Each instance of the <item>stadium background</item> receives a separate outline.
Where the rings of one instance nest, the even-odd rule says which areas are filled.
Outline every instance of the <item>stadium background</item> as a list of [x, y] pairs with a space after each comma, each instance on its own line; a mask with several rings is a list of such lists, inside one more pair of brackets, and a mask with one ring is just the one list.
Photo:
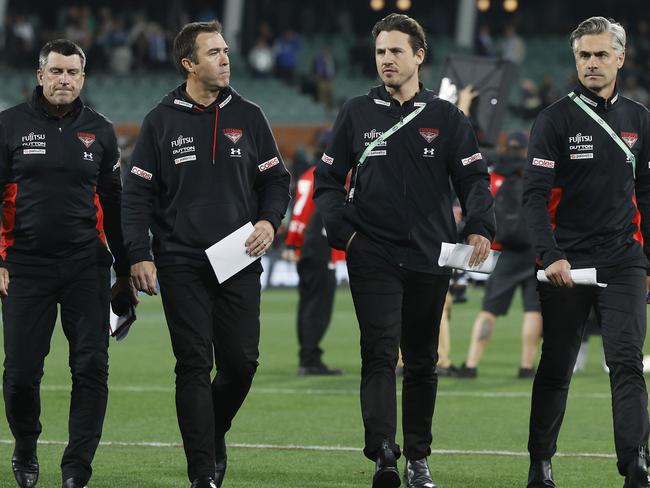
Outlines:
[[[650, 88], [650, 17], [647, 0], [592, 1], [462, 0], [329, 0], [137, 1], [40, 2], [0, 0], [0, 110], [27, 99], [34, 85], [38, 50], [50, 38], [67, 37], [81, 44], [88, 56], [87, 79], [82, 98], [115, 122], [124, 156], [127, 160], [143, 116], [181, 80], [169, 62], [169, 46], [179, 27], [187, 21], [221, 19], [231, 48], [232, 84], [241, 94], [264, 107], [289, 168], [296, 173], [314, 158], [320, 132], [331, 124], [341, 103], [348, 97], [364, 93], [376, 82], [370, 34], [371, 25], [388, 13], [401, 10], [418, 19], [426, 29], [430, 50], [421, 77], [426, 87], [437, 88], [444, 59], [452, 53], [504, 55], [518, 64], [518, 78], [510, 96], [502, 131], [528, 130], [537, 112], [572, 87], [574, 68], [567, 37], [580, 20], [592, 15], [604, 15], [622, 22], [628, 31], [628, 52], [619, 86], [625, 95], [647, 105]], [[324, 344], [327, 362], [346, 369], [342, 378], [300, 378], [296, 377], [295, 289], [274, 287], [263, 293], [261, 364], [251, 395], [229, 435], [231, 465], [224, 487], [341, 487], [368, 486], [372, 467], [360, 453], [362, 435], [358, 404], [358, 333], [348, 290], [340, 288], [331, 329]], [[519, 351], [520, 305], [516, 303], [510, 315], [499, 322], [497, 333], [482, 362], [478, 380], [442, 379], [435, 423], [432, 471], [441, 488], [523, 486], [527, 465], [525, 450], [530, 383], [515, 380]], [[137, 324], [125, 343], [111, 345], [111, 393], [104, 437], [95, 465], [92, 487], [168, 487], [185, 485], [184, 462], [173, 406], [173, 361], [159, 298], [143, 298]], [[563, 454], [555, 463], [558, 481], [567, 488], [620, 486], [614, 463], [607, 376], [601, 371], [598, 339], [593, 339], [588, 368], [575, 378], [559, 447]], [[43, 443], [39, 448], [43, 474], [41, 486], [58, 485], [58, 463], [65, 439], [69, 392], [66, 343], [59, 328], [55, 334], [43, 384]], [[452, 309], [452, 357], [457, 364], [464, 358], [472, 321], [480, 306], [481, 288], [470, 289], [469, 301]], [[11, 437], [4, 419], [0, 421], [0, 487], [15, 486], [10, 471]], [[279, 50], [295, 53], [295, 64], [264, 72]], [[278, 284], [292, 284], [291, 266], [277, 262]], [[329, 59], [316, 61], [326, 47], [336, 63], [333, 75]], [[334, 91], [331, 101], [321, 95], [323, 87]]]

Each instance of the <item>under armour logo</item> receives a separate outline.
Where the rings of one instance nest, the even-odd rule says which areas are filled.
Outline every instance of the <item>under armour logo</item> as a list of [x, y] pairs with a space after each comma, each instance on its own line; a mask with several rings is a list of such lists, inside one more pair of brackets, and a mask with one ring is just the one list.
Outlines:
[[84, 160], [90, 161], [94, 161], [93, 157], [93, 153], [91, 152], [84, 152]]
[[234, 149], [236, 148], [231, 148], [231, 157], [241, 157], [241, 150], [240, 148]]
[[423, 156], [426, 157], [434, 157], [435, 155], [435, 150], [434, 148], [428, 149], [429, 148], [424, 148]]

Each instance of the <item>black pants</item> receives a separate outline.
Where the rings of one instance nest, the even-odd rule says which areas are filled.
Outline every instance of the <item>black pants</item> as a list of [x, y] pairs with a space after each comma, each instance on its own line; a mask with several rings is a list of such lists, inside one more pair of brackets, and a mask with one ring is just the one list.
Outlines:
[[643, 373], [642, 352], [646, 331], [645, 269], [638, 267], [622, 267], [599, 279], [609, 284], [606, 288], [578, 286], [572, 289], [554, 287], [547, 284], [539, 284], [543, 321], [543, 338], [542, 353], [533, 388], [528, 449], [533, 459], [550, 459], [556, 451], [556, 442], [564, 415], [570, 381], [589, 311], [594, 306], [601, 327], [606, 361], [610, 371], [615, 442], [619, 472], [624, 475], [628, 464], [637, 455], [639, 445], [647, 445], [649, 430], [647, 404], [647, 391]]
[[100, 440], [108, 395], [107, 381], [108, 373], [108, 332], [110, 289], [110, 274], [107, 266], [97, 264], [97, 259], [89, 259], [64, 261], [50, 266], [8, 265], [10, 276], [9, 295], [3, 300], [4, 349], [5, 353], [3, 391], [7, 420], [19, 450], [33, 449], [42, 430], [40, 420], [40, 384], [43, 373], [44, 360], [50, 349], [50, 343], [57, 316], [57, 304], [60, 304], [62, 326], [69, 344], [69, 361], [72, 377], [72, 388], [69, 419], [69, 442], [65, 450], [61, 464], [63, 479], [74, 477], [87, 481], [92, 475], [91, 463]]
[[374, 461], [383, 439], [388, 439], [396, 455], [400, 455], [399, 446], [395, 443], [396, 427], [396, 381], [395, 370], [400, 344], [404, 365], [402, 407], [405, 456], [409, 459], [419, 459], [429, 455], [432, 438], [431, 429], [437, 390], [437, 351], [440, 322], [450, 277], [404, 270], [395, 263], [385, 248], [363, 235], [357, 233], [348, 250], [347, 261], [352, 295], [361, 333], [361, 405], [365, 431], [364, 454]]
[[300, 366], [317, 366], [321, 363], [322, 351], [319, 345], [330, 323], [336, 288], [336, 282], [335, 269], [330, 269], [328, 260], [308, 259], [302, 259], [296, 264], [299, 277], [299, 283], [298, 287], [299, 295], [297, 327], [299, 346], [299, 356]]
[[[260, 277], [259, 264], [255, 263], [220, 285], [209, 265], [177, 265], [161, 267], [158, 271], [162, 300], [176, 362], [176, 405], [178, 420], [188, 464], [188, 475], [191, 481], [201, 476], [214, 474], [215, 462], [214, 445], [215, 437], [221, 437], [230, 429], [232, 420], [241, 406], [250, 388], [257, 365], [260, 328]], [[218, 373], [212, 381], [213, 359]]]

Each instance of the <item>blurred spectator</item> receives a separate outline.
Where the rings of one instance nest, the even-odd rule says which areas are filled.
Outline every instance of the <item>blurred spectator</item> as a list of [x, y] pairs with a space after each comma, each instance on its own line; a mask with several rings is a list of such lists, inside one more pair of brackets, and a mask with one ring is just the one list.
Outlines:
[[532, 79], [523, 79], [520, 84], [521, 96], [521, 101], [519, 105], [511, 105], [510, 110], [516, 115], [524, 119], [533, 119], [543, 109], [543, 102], [536, 84]]
[[336, 74], [336, 68], [334, 59], [329, 49], [323, 46], [314, 61], [314, 65], [313, 70], [316, 83], [318, 102], [322, 104], [329, 110], [333, 109], [334, 105], [334, 86]]
[[272, 73], [274, 65], [274, 60], [273, 53], [265, 38], [260, 36], [251, 50], [248, 55], [248, 60], [251, 71], [255, 78], [267, 78]]
[[488, 24], [482, 24], [479, 28], [475, 39], [474, 48], [475, 54], [481, 56], [495, 57], [498, 55], [498, 51], [495, 45], [494, 41], [492, 37], [490, 28]]
[[505, 59], [513, 62], [517, 64], [521, 64], [525, 57], [526, 50], [524, 41], [516, 32], [515, 27], [511, 24], [507, 24], [504, 30], [504, 37], [501, 42], [501, 56]]
[[281, 38], [277, 40], [275, 45], [276, 63], [275, 62], [276, 73], [279, 78], [290, 84], [294, 84], [295, 80], [295, 73], [298, 59], [298, 55], [301, 45], [301, 39], [293, 30], [288, 30], [283, 33]]
[[543, 79], [541, 86], [539, 90], [539, 94], [541, 101], [541, 109], [545, 108], [553, 103], [558, 100], [561, 96], [560, 92], [555, 85], [555, 82], [552, 76], [546, 74]]
[[161, 25], [156, 22], [150, 22], [147, 27], [146, 31], [147, 51], [147, 65], [152, 68], [157, 69], [167, 67], [168, 63], [168, 48], [164, 32]]

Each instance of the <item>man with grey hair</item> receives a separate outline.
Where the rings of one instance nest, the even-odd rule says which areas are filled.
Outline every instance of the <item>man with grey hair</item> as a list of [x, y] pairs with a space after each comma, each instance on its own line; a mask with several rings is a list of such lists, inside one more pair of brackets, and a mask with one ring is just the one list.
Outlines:
[[[121, 184], [119, 151], [113, 126], [106, 118], [84, 105], [79, 97], [84, 81], [85, 55], [79, 46], [69, 40], [59, 39], [46, 43], [39, 54], [38, 84], [30, 101], [0, 113], [0, 187], [3, 191], [0, 251], [0, 285], [5, 359], [4, 363], [3, 392], [7, 420], [16, 442], [11, 467], [20, 488], [33, 488], [38, 480], [37, 441], [42, 429], [40, 421], [40, 384], [59, 305], [61, 312], [61, 323], [68, 342], [72, 385], [69, 419], [69, 440], [61, 464], [63, 488], [82, 488], [92, 475], [91, 464], [100, 439], [107, 402], [109, 304], [112, 296], [125, 296], [134, 304], [137, 300], [129, 279], [129, 268], [120, 225]], [[107, 241], [115, 260], [116, 284], [110, 289], [110, 266], [113, 261], [107, 247]]]
[[[606, 361], [610, 371], [615, 443], [619, 473], [625, 477], [625, 488], [648, 488], [648, 396], [643, 374], [642, 349], [646, 333], [646, 304], [648, 289], [648, 259], [650, 248], [650, 113], [642, 106], [619, 95], [616, 84], [617, 74], [625, 59], [625, 31], [619, 24], [601, 17], [592, 17], [582, 22], [570, 36], [579, 82], [575, 90], [540, 113], [532, 129], [525, 175], [524, 206], [540, 269], [547, 280], [538, 284], [543, 316], [543, 339], [542, 354], [533, 388], [528, 449], [531, 461], [527, 488], [551, 488], [556, 486], [552, 476], [551, 463], [564, 414], [570, 380], [589, 311], [593, 306], [601, 325]], [[574, 271], [582, 268], [596, 269], [592, 284], [576, 284]]]

